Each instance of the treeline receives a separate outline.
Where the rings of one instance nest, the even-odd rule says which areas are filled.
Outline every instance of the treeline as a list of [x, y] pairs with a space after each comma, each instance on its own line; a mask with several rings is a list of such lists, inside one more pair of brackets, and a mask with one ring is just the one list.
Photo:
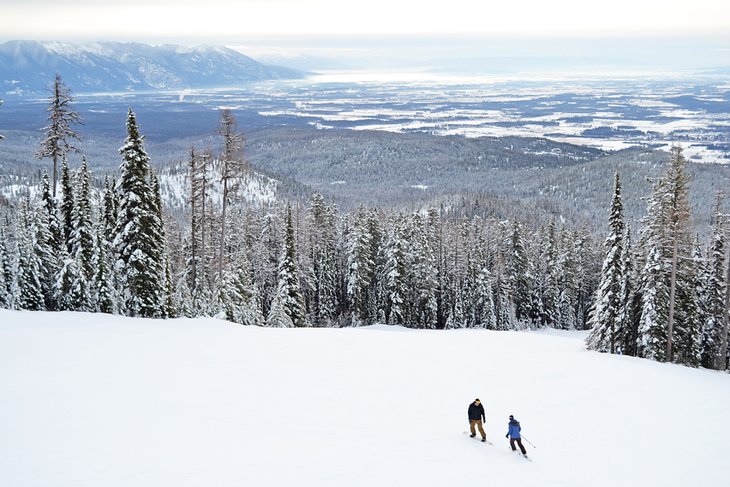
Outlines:
[[[160, 318], [180, 316], [223, 316], [238, 323], [273, 326], [338, 326], [385, 323], [421, 328], [459, 328], [513, 329], [527, 327], [584, 328], [597, 278], [597, 257], [590, 233], [549, 223], [538, 231], [527, 231], [520, 222], [463, 215], [463, 208], [443, 207], [411, 212], [386, 212], [363, 207], [352, 213], [343, 213], [317, 193], [304, 205], [251, 210], [230, 197], [249, 169], [242, 156], [243, 139], [230, 112], [221, 113], [222, 153], [213, 157], [210, 150], [190, 150], [187, 179], [188, 213], [184, 220], [164, 219], [159, 181], [152, 170], [134, 113], [129, 110], [118, 183], [106, 177], [103, 191], [98, 199], [90, 188], [90, 174], [85, 160], [75, 174], [69, 170], [66, 155], [75, 148], [67, 142], [71, 122], [79, 121], [67, 103], [56, 103], [58, 95], [69, 97], [65, 89], [56, 89], [52, 98], [48, 128], [39, 154], [61, 164], [58, 196], [48, 175], [43, 175], [39, 198], [26, 197], [13, 217], [12, 239], [4, 235], [1, 242], [0, 305], [28, 310], [75, 310]], [[60, 105], [68, 112], [53, 111]]]
[[589, 348], [604, 352], [617, 353], [710, 368], [726, 369], [728, 364], [728, 306], [730, 302], [730, 264], [727, 257], [726, 233], [729, 215], [723, 214], [720, 194], [715, 207], [714, 224], [709, 242], [703, 244], [693, 229], [689, 199], [689, 177], [686, 170], [687, 163], [679, 147], [674, 147], [664, 173], [655, 183], [637, 243], [632, 244], [632, 233], [624, 221], [620, 178], [616, 172], [609, 224], [610, 232], [605, 242], [606, 254], [601, 273], [601, 280], [590, 320], [592, 331], [587, 340]]

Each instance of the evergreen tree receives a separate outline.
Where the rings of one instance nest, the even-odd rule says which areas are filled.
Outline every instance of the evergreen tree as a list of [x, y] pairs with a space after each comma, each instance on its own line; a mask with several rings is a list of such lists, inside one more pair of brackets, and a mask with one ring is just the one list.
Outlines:
[[109, 262], [109, 252], [108, 243], [105, 237], [105, 232], [102, 228], [97, 238], [96, 271], [94, 274], [94, 282], [93, 287], [96, 298], [96, 311], [103, 313], [112, 314], [116, 313], [117, 295], [110, 269]]
[[35, 231], [35, 239], [34, 250], [39, 264], [41, 289], [44, 297], [44, 309], [49, 310], [55, 310], [55, 301], [53, 291], [55, 276], [59, 268], [58, 254], [59, 256], [59, 248], [55, 247], [55, 242], [52, 233], [49, 215], [44, 207], [33, 213], [35, 217], [32, 225]]
[[662, 258], [658, 245], [651, 245], [642, 274], [642, 308], [639, 326], [638, 356], [659, 361], [665, 360], [666, 346], [666, 305], [669, 295], [665, 279], [667, 274], [666, 263]]
[[525, 242], [522, 236], [520, 224], [516, 222], [512, 225], [511, 251], [510, 254], [508, 273], [510, 280], [510, 287], [512, 290], [515, 309], [515, 313], [517, 320], [523, 321], [528, 319], [531, 302], [531, 295], [529, 269], [528, 255], [525, 247]]
[[90, 184], [88, 169], [86, 158], [83, 158], [82, 164], [77, 176], [77, 180], [75, 198], [72, 215], [71, 256], [76, 259], [82, 273], [87, 282], [91, 282], [94, 274], [95, 238], [92, 224]]
[[638, 332], [641, 313], [641, 297], [637, 292], [638, 278], [634, 262], [633, 250], [631, 242], [631, 230], [627, 224], [622, 253], [622, 266], [621, 273], [622, 277], [621, 292], [621, 310], [619, 320], [622, 326], [621, 341], [621, 353], [625, 355], [635, 356], [637, 353], [637, 344], [639, 337]]
[[60, 203], [61, 220], [60, 224], [62, 229], [61, 233], [67, 252], [73, 253], [72, 240], [74, 229], [74, 197], [71, 176], [68, 166], [67, 160], [63, 157], [61, 167], [61, 205]]
[[624, 232], [623, 209], [620, 178], [618, 172], [615, 175], [613, 199], [609, 215], [609, 234], [605, 242], [606, 254], [601, 273], [601, 283], [595, 299], [593, 311], [590, 321], [592, 330], [587, 339], [587, 344], [589, 348], [597, 351], [615, 353], [622, 342], [622, 338], [624, 331], [621, 319], [622, 304], [622, 276], [623, 264], [622, 259], [624, 250], [623, 243]]
[[28, 199], [22, 203], [17, 226], [17, 255], [16, 278], [17, 282], [15, 288], [17, 292], [14, 298], [14, 302], [19, 309], [32, 310], [43, 310], [45, 306], [41, 283], [40, 263], [35, 250], [35, 232], [29, 216], [30, 209]]
[[371, 280], [373, 279], [374, 267], [373, 257], [371, 253], [371, 237], [368, 226], [368, 214], [362, 207], [357, 213], [347, 241], [347, 281], [346, 285], [348, 302], [353, 313], [353, 319], [357, 324], [366, 321], [368, 316], [368, 294], [371, 289]]
[[4, 229], [0, 228], [0, 308], [10, 309], [13, 305], [13, 297], [12, 288], [14, 277], [12, 273], [12, 269], [10, 263], [10, 257], [5, 233]]
[[278, 272], [278, 283], [277, 287], [276, 300], [295, 327], [302, 327], [306, 326], [304, 305], [300, 287], [297, 265], [297, 258], [296, 243], [290, 205], [287, 205], [286, 216], [286, 229], [283, 253], [279, 263]]
[[414, 311], [412, 315], [413, 324], [417, 327], [431, 329], [435, 328], [437, 323], [437, 304], [436, 299], [437, 283], [437, 271], [432, 250], [429, 239], [419, 214], [414, 214], [412, 218], [412, 236], [409, 240], [411, 245], [412, 264], [408, 266], [411, 270], [412, 282], [410, 287], [413, 295]]
[[162, 260], [159, 250], [160, 235], [158, 230], [161, 226], [153, 195], [149, 183], [149, 159], [143, 147], [143, 138], [140, 134], [134, 114], [130, 108], [128, 113], [127, 126], [127, 138], [124, 145], [120, 150], [123, 158], [120, 168], [121, 178], [119, 185], [121, 194], [114, 246], [117, 251], [118, 258], [116, 268], [122, 280], [124, 292], [124, 307], [129, 316], [160, 317], [162, 313], [164, 282], [160, 280], [160, 271], [159, 264]]
[[725, 288], [727, 284], [725, 280], [725, 259], [726, 252], [725, 237], [722, 227], [722, 217], [718, 204], [710, 247], [710, 260], [704, 277], [705, 285], [704, 289], [706, 317], [703, 329], [701, 360], [702, 366], [710, 368], [723, 368], [720, 353], [722, 343], [723, 325], [723, 317], [725, 306]]
[[232, 269], [225, 272], [223, 282], [221, 294], [221, 302], [223, 306], [226, 318], [229, 321], [246, 325], [252, 325], [259, 326], [263, 325], [263, 318], [256, 306], [255, 291], [249, 275], [250, 271], [249, 263], [244, 253], [240, 253], [238, 257], [235, 261]]
[[310, 258], [313, 283], [310, 301], [313, 318], [318, 325], [328, 325], [334, 318], [337, 311], [336, 239], [336, 209], [330, 207], [325, 204], [321, 194], [316, 193], [311, 197], [308, 212], [308, 222], [310, 230]]
[[102, 200], [101, 218], [102, 220], [103, 236], [108, 243], [114, 242], [117, 218], [118, 206], [118, 200], [116, 191], [114, 189], [115, 185], [114, 181], [110, 183], [108, 176], [105, 176]]
[[52, 194], [50, 180], [47, 172], [44, 172], [42, 179], [42, 205], [48, 220], [48, 227], [50, 234], [50, 239], [49, 244], [55, 256], [60, 256], [61, 246], [65, 245], [64, 236], [60, 221], [58, 215], [56, 201]]
[[[680, 345], [684, 361], [693, 360], [688, 357], [694, 354], [690, 349], [696, 341], [697, 326], [693, 321], [692, 311], [685, 312], [676, 306], [680, 300], [684, 306], [691, 305], [695, 299], [691, 296], [694, 287], [691, 266], [682, 265], [691, 262], [692, 236], [690, 229], [689, 177], [686, 173], [686, 161], [682, 154], [680, 147], [673, 147], [668, 167], [663, 178], [665, 182], [664, 188], [666, 193], [663, 197], [667, 220], [667, 236], [670, 249], [669, 306], [667, 324], [666, 360], [674, 361], [674, 333], [678, 333], [683, 341]], [[675, 313], [679, 310], [680, 314]]]
[[51, 158], [53, 162], [53, 170], [52, 193], [55, 198], [58, 175], [58, 161], [64, 159], [69, 152], [81, 152], [72, 143], [74, 139], [80, 141], [78, 134], [71, 129], [72, 125], [83, 123], [81, 117], [71, 107], [73, 100], [71, 93], [61, 79], [60, 74], [56, 74], [47, 110], [48, 114], [48, 124], [44, 129], [44, 137], [36, 155], [37, 159]]
[[492, 288], [491, 283], [491, 274], [485, 266], [479, 273], [476, 281], [475, 300], [475, 309], [473, 326], [477, 328], [484, 328], [492, 330], [496, 328], [496, 315]]
[[402, 222], [394, 222], [390, 237], [385, 251], [384, 282], [385, 304], [384, 315], [388, 324], [393, 324], [402, 325], [406, 323], [406, 305], [405, 301], [406, 291], [406, 244], [402, 237]]

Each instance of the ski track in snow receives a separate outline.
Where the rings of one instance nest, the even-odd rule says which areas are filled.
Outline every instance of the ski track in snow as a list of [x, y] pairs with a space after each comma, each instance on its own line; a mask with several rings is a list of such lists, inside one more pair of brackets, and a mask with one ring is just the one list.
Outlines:
[[[0, 485], [12, 487], [233, 486], [481, 486], [580, 487], [650, 486], [726, 485], [730, 424], [730, 374], [584, 351], [581, 332], [419, 331], [380, 326], [352, 329], [283, 329], [249, 328], [212, 319], [147, 320], [79, 313], [49, 313], [0, 310]], [[465, 436], [467, 406], [477, 396], [484, 402], [487, 418], [485, 429], [494, 446], [486, 446]], [[538, 447], [525, 443], [531, 463], [510, 452], [505, 436], [509, 413], [521, 421], [524, 435]]]

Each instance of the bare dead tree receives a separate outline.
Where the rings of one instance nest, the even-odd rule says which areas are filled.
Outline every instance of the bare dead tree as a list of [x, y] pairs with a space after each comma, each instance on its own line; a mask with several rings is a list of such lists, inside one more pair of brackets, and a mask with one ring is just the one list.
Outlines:
[[48, 125], [43, 128], [44, 136], [39, 149], [36, 154], [37, 159], [51, 158], [53, 162], [53, 170], [52, 193], [55, 198], [58, 173], [58, 162], [70, 152], [80, 153], [79, 149], [70, 142], [74, 139], [80, 141], [79, 135], [70, 128], [75, 124], [83, 124], [80, 115], [71, 108], [72, 98], [70, 89], [63, 83], [60, 74], [56, 75], [49, 99], [50, 104], [47, 109], [48, 115]]
[[224, 109], [221, 113], [221, 121], [219, 132], [223, 139], [223, 151], [221, 157], [221, 182], [223, 186], [222, 199], [222, 206], [218, 263], [218, 281], [222, 283], [224, 257], [226, 238], [226, 215], [231, 191], [235, 189], [245, 168], [245, 163], [242, 156], [243, 142], [243, 134], [236, 131], [237, 127], [236, 119], [228, 109]]

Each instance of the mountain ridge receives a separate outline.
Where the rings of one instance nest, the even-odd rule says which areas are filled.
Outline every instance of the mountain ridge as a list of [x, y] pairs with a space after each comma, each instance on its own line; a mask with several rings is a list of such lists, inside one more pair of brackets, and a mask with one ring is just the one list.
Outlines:
[[153, 45], [140, 43], [100, 42], [82, 44], [52, 41], [16, 40], [0, 44], [0, 93], [7, 95], [21, 95], [45, 92], [56, 73], [60, 73], [68, 85], [76, 92], [119, 92], [222, 87], [230, 87], [254, 81], [303, 78], [306, 74], [298, 70], [260, 63], [241, 53], [227, 47], [204, 45], [189, 47], [171, 44]]

